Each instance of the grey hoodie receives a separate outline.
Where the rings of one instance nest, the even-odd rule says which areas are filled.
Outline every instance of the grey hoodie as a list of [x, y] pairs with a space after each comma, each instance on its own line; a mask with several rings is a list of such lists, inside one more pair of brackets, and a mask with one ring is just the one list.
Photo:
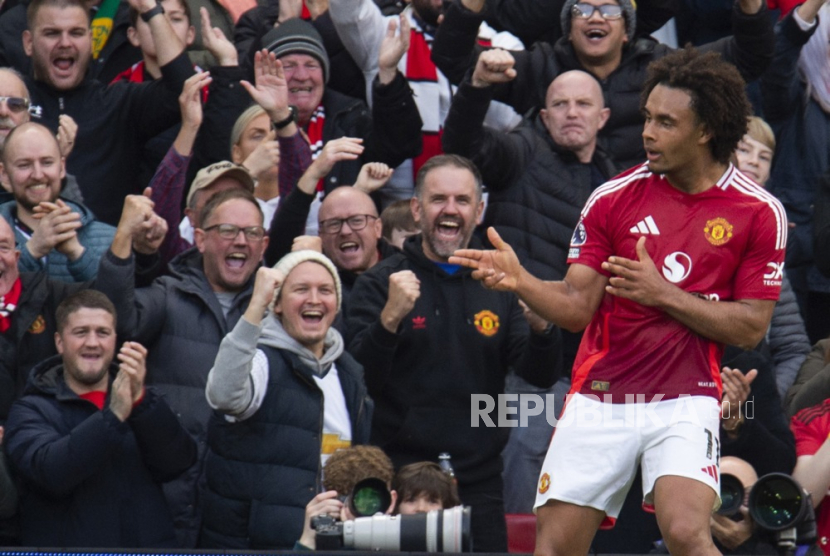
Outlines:
[[206, 389], [206, 397], [211, 407], [231, 415], [246, 418], [255, 412], [251, 402], [263, 399], [268, 375], [267, 360], [263, 352], [257, 349], [258, 344], [288, 351], [295, 354], [317, 376], [324, 377], [344, 351], [343, 338], [333, 327], [328, 330], [324, 342], [324, 353], [320, 359], [288, 334], [272, 312], [264, 318], [261, 326], [255, 326], [243, 318], [239, 320], [233, 330], [222, 340], [214, 365], [209, 372]]

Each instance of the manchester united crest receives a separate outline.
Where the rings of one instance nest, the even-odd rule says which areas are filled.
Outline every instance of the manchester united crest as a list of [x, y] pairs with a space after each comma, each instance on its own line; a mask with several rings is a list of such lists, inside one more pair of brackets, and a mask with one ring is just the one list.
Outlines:
[[474, 316], [474, 324], [478, 332], [485, 336], [490, 337], [497, 333], [500, 325], [499, 318], [496, 314], [489, 310], [482, 310]]
[[34, 334], [39, 334], [45, 331], [46, 327], [45, 319], [42, 315], [38, 315], [35, 321], [31, 325], [28, 330], [29, 333]]
[[712, 220], [707, 221], [704, 230], [705, 237], [712, 245], [719, 246], [728, 242], [733, 237], [733, 226], [724, 218], [719, 217]]
[[550, 477], [548, 473], [544, 473], [540, 478], [539, 485], [539, 494], [545, 494], [548, 490], [550, 486]]

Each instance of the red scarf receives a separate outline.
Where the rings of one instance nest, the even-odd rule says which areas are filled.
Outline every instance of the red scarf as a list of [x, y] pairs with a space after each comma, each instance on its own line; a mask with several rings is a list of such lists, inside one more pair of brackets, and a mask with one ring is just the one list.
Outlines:
[[[143, 83], [145, 80], [145, 64], [143, 60], [134, 64], [129, 68], [118, 74], [110, 83], [111, 85], [119, 81], [125, 81], [133, 83]], [[206, 104], [208, 97], [208, 85], [202, 88], [202, 102]], [[194, 70], [198, 72], [202, 71], [200, 67], [194, 64]]]
[[131, 66], [131, 67], [118, 74], [110, 83], [111, 84], [120, 81], [126, 81], [134, 83], [142, 83], [144, 80], [144, 61], [139, 61]]
[[[431, 58], [431, 50], [429, 42], [423, 32], [413, 26], [410, 32], [410, 46], [407, 53], [405, 78], [410, 81], [438, 83], [437, 69]], [[422, 130], [422, 142], [423, 148], [421, 154], [413, 158], [413, 180], [422, 166], [429, 158], [443, 153], [441, 138], [443, 131], [443, 127], [436, 131], [430, 131]]]
[[[322, 103], [313, 113], [305, 130], [310, 146], [312, 161], [318, 157], [324, 146], [323, 139], [323, 131], [325, 120], [325, 113]], [[322, 178], [317, 185], [317, 191], [324, 191], [324, 181]]]
[[0, 296], [0, 332], [5, 332], [11, 327], [11, 314], [17, 307], [21, 292], [21, 282], [19, 277], [18, 277], [9, 291], [4, 296]]

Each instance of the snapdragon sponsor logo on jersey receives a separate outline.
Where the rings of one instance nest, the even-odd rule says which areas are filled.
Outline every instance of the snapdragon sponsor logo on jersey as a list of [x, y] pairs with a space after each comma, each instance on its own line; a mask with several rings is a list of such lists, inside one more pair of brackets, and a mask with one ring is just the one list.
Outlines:
[[715, 293], [707, 294], [708, 293], [703, 293], [689, 292], [693, 295], [702, 299], [709, 301], [717, 301], [721, 300], [719, 294]]
[[662, 273], [666, 280], [675, 284], [680, 283], [688, 277], [692, 269], [692, 260], [688, 254], [677, 251], [666, 256], [663, 262]]
[[705, 237], [712, 245], [719, 246], [726, 244], [733, 237], [733, 226], [724, 218], [719, 217], [712, 220], [707, 221], [704, 230]]
[[779, 263], [771, 262], [767, 264], [768, 272], [763, 275], [763, 282], [765, 286], [776, 286], [780, 287], [782, 285], [784, 266], [784, 262]]

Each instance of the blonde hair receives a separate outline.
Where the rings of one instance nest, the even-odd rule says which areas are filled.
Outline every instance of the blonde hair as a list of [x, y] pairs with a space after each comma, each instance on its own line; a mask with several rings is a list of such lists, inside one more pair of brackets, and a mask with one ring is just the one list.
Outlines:
[[747, 123], [747, 135], [754, 140], [757, 141], [767, 147], [774, 152], [775, 151], [776, 143], [775, 136], [769, 124], [759, 117], [755, 116], [749, 116]]
[[262, 107], [256, 104], [254, 104], [244, 111], [237, 119], [231, 131], [230, 140], [230, 151], [232, 152], [234, 146], [238, 144], [244, 131], [251, 122], [258, 117], [266, 113]]

